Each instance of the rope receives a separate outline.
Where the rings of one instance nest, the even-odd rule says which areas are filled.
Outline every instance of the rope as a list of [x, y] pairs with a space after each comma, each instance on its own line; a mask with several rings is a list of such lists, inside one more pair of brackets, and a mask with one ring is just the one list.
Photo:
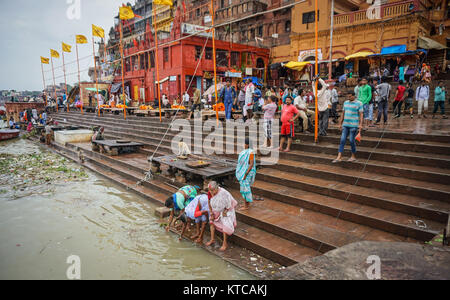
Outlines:
[[[147, 160], [152, 161], [156, 153], [159, 149], [162, 143], [172, 126], [177, 114], [180, 109], [180, 107], [178, 107], [176, 112], [173, 117], [166, 131], [160, 141], [158, 145], [151, 156], [151, 157]], [[198, 60], [198, 62], [190, 82], [186, 90], [187, 91], [189, 90], [191, 86], [198, 69], [199, 66], [205, 52], [208, 40], [209, 40], [209, 35], [206, 40], [200, 56]], [[146, 171], [144, 178], [136, 183], [134, 187], [136, 187], [135, 188], [143, 183], [153, 179], [153, 175], [151, 169], [147, 172]]]

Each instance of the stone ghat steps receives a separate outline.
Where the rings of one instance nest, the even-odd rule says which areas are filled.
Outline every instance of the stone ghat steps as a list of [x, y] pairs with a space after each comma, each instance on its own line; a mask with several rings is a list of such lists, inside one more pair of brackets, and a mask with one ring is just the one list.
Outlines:
[[[158, 117], [140, 117], [129, 115], [125, 121], [123, 117], [106, 114], [100, 117], [92, 113], [87, 113], [81, 116], [79, 112], [60, 112], [56, 115], [64, 117], [71, 117], [82, 118], [88, 120], [93, 120], [112, 121], [116, 123], [131, 125], [142, 126], [144, 129], [149, 127], [166, 129], [170, 123], [170, 120], [164, 118], [161, 123]], [[380, 128], [373, 128], [369, 131], [364, 132], [364, 136], [378, 138], [383, 134], [383, 138], [405, 140], [410, 140], [416, 142], [420, 141], [450, 143], [450, 135], [428, 134], [407, 133], [403, 132], [397, 132], [393, 129], [389, 129], [384, 131]], [[340, 136], [340, 132], [337, 128], [330, 125], [329, 132]], [[194, 125], [194, 121], [188, 121], [191, 125]], [[135, 127], [136, 130], [142, 127]], [[186, 119], [182, 121], [187, 122]]]
[[[272, 175], [274, 178], [267, 180], [257, 180], [255, 187], [256, 190], [260, 190], [260, 195], [266, 195], [272, 194], [271, 198], [280, 203], [285, 203], [294, 205], [305, 209], [305, 205], [299, 205], [303, 202], [311, 204], [312, 210], [316, 210], [322, 214], [329, 208], [328, 203], [333, 203], [340, 210], [346, 213], [346, 201], [351, 208], [357, 207], [358, 211], [350, 211], [347, 213], [355, 215], [355, 219], [358, 219], [358, 214], [359, 211], [370, 212], [379, 216], [384, 215], [382, 220], [388, 222], [390, 227], [395, 226], [389, 223], [394, 220], [406, 227], [398, 231], [407, 236], [406, 229], [413, 231], [418, 228], [411, 226], [411, 216], [402, 213], [390, 212], [380, 205], [381, 208], [369, 207], [361, 203], [351, 203], [344, 198], [335, 198], [325, 194], [321, 195], [306, 190], [296, 186], [291, 183], [307, 181], [304, 176], [297, 177], [298, 175], [275, 171], [262, 169], [263, 176], [268, 176]], [[89, 151], [89, 144], [77, 144], [69, 147], [76, 147], [81, 148], [93, 155], [101, 156], [103, 159], [140, 173], [146, 172], [149, 167], [145, 156], [137, 154], [119, 156], [114, 158]], [[424, 231], [420, 230], [417, 232], [418, 236], [422, 236], [425, 241], [429, 236], [433, 236], [442, 227], [441, 223], [426, 219], [430, 231]], [[289, 188], [296, 196], [294, 203], [285, 201], [289, 197], [282, 191]], [[233, 188], [236, 192], [235, 196], [238, 200], [240, 197], [238, 185], [233, 185]], [[380, 225], [374, 227], [383, 230], [388, 226]], [[329, 212], [330, 215], [335, 216], [333, 212]], [[309, 195], [305, 199], [303, 195]], [[447, 219], [442, 218], [444, 223]], [[268, 185], [270, 188], [263, 188]], [[317, 203], [317, 199], [322, 200]], [[323, 185], [323, 182], [318, 183]], [[344, 220], [347, 217], [343, 216]]]
[[[305, 261], [310, 258], [321, 254], [318, 251], [291, 241], [282, 237], [243, 222], [239, 219], [239, 225], [230, 240], [239, 246], [250, 250], [275, 262], [288, 266]], [[95, 153], [92, 157], [86, 155], [84, 166], [92, 171], [96, 172], [113, 181], [123, 187], [130, 190], [144, 198], [162, 206], [169, 195], [175, 192], [177, 189], [161, 181], [155, 180], [148, 182], [144, 182], [142, 185], [136, 186], [136, 182], [141, 179], [143, 174], [118, 165], [102, 159], [98, 157]], [[54, 144], [55, 148], [69, 158], [77, 161], [77, 151], [76, 147], [69, 148]]]
[[[304, 164], [300, 166], [301, 173], [311, 173], [306, 176], [302, 174], [304, 181], [295, 183], [305, 190], [326, 195], [328, 194], [345, 199], [349, 197], [348, 201], [359, 203], [382, 208], [386, 206], [390, 210], [407, 213], [418, 217], [425, 218], [441, 222], [446, 222], [449, 210], [449, 204], [442, 201], [437, 201], [434, 199], [425, 199], [420, 197], [412, 196], [406, 184], [402, 186], [401, 182], [393, 185], [390, 182], [390, 177], [383, 182], [393, 187], [393, 192], [386, 191], [385, 185], [381, 184], [380, 189], [373, 189], [371, 183], [372, 178], [365, 178], [370, 181], [359, 180], [360, 186], [352, 186], [358, 179], [347, 175], [340, 175], [341, 171], [339, 168], [336, 173], [321, 170], [317, 174], [317, 170], [310, 170], [309, 164]], [[286, 154], [286, 156], [289, 160], [283, 162], [286, 158], [282, 155], [282, 162], [273, 168], [289, 173], [294, 176], [298, 176], [299, 165], [295, 165], [296, 161], [290, 161], [296, 153]], [[150, 137], [138, 136], [136, 140], [140, 140], [146, 144], [146, 148], [141, 151], [150, 156], [159, 143], [159, 139]], [[158, 155], [162, 155], [170, 152], [170, 141], [163, 141], [163, 144], [159, 147]], [[326, 176], [338, 176], [342, 182], [336, 182], [336, 178], [326, 178]], [[120, 135], [126, 138], [130, 138], [130, 133], [124, 132]], [[398, 194], [398, 187], [404, 188], [404, 194]], [[117, 132], [110, 136], [107, 133], [107, 138], [117, 138]], [[266, 178], [269, 182], [278, 178], [270, 176]], [[318, 180], [327, 180], [321, 186], [317, 184]], [[347, 165], [353, 168], [354, 164], [343, 163], [340, 167]], [[263, 171], [257, 176], [268, 176], [267, 174], [263, 175]], [[331, 160], [333, 156], [329, 155], [327, 159]], [[300, 153], [296, 157], [304, 157]], [[367, 183], [367, 187], [361, 186]], [[333, 151], [335, 156], [335, 145]], [[407, 158], [403, 160], [410, 162]], [[311, 153], [315, 150], [311, 148]], [[385, 157], [390, 157], [387, 153]], [[379, 180], [375, 175], [375, 180]], [[425, 189], [424, 194], [428, 193]], [[328, 169], [329, 164], [325, 167]], [[88, 127], [91, 125], [84, 125]]]
[[[364, 138], [358, 146], [374, 148], [376, 145], [378, 149], [388, 149], [396, 151], [409, 151], [423, 153], [429, 153], [446, 155], [450, 155], [449, 137], [443, 135], [440, 142], [413, 140], [402, 140], [401, 135], [397, 137], [395, 133], [391, 133], [391, 138], [384, 137], [381, 140], [379, 136], [366, 136], [364, 132]], [[168, 124], [151, 124], [148, 126], [131, 124], [131, 122], [116, 117], [108, 119], [95, 117], [91, 118], [73, 114], [74, 115], [58, 115], [58, 120], [62, 120], [66, 119], [68, 121], [84, 120], [96, 125], [96, 126], [105, 125], [114, 125], [114, 128], [122, 127], [130, 130], [141, 131], [146, 131], [151, 130], [152, 133], [159, 134], [157, 133], [164, 134], [167, 130]], [[339, 145], [340, 139], [340, 135], [337, 134], [319, 138], [320, 142], [327, 142]], [[297, 134], [295, 139], [299, 139], [303, 141], [312, 142], [314, 141], [314, 135], [310, 134]]]
[[[413, 227], [409, 224], [397, 224], [391, 220], [399, 221], [403, 218], [404, 223], [408, 220], [409, 216], [378, 210], [359, 205], [357, 205], [358, 210], [366, 213], [370, 212], [377, 217], [368, 217], [372, 223], [383, 223], [385, 228], [395, 228], [391, 231], [402, 231], [404, 235], [398, 235], [394, 233], [390, 233], [353, 222], [346, 221], [344, 217], [338, 220], [333, 216], [306, 207], [298, 206], [298, 202], [293, 204], [288, 201], [280, 201], [280, 196], [289, 197], [278, 191], [274, 197], [266, 198], [264, 202], [256, 202], [251, 211], [244, 213], [238, 212], [237, 216], [240, 221], [258, 228], [283, 237], [289, 240], [322, 252], [326, 252], [346, 244], [362, 240], [395, 241], [412, 241], [417, 240], [426, 241], [435, 236], [437, 232], [433, 230], [422, 230]], [[120, 173], [123, 176], [130, 176], [131, 172], [142, 175], [146, 170], [146, 157], [138, 154], [124, 155], [119, 159], [106, 156], [89, 150], [89, 144], [67, 145], [75, 151], [81, 147], [89, 157], [109, 168], [114, 168], [116, 173]], [[231, 187], [230, 191], [236, 199], [240, 199], [239, 187], [235, 185]], [[429, 226], [440, 228], [440, 225], [427, 220]], [[350, 213], [348, 209], [340, 213], [344, 215], [349, 214], [355, 215], [355, 211]], [[305, 192], [296, 189], [294, 193], [302, 196]], [[324, 197], [323, 202], [331, 202], [332, 198]], [[270, 190], [282, 190], [284, 187], [273, 188], [274, 184]], [[141, 180], [137, 175], [129, 179]], [[157, 189], [164, 189], [160, 183]], [[265, 187], [267, 182], [260, 184]], [[386, 220], [381, 219], [382, 214]], [[282, 191], [286, 194], [286, 188]], [[260, 186], [258, 182], [256, 188]]]
[[[340, 165], [344, 168], [349, 168], [353, 170], [361, 170], [365, 167], [366, 172], [385, 174], [383, 175], [399, 176], [410, 179], [413, 179], [435, 183], [447, 183], [450, 176], [450, 171], [447, 169], [443, 169], [423, 167], [400, 163], [386, 163], [382, 161], [379, 162], [372, 157], [368, 164], [363, 160], [353, 164], [343, 162]], [[119, 126], [99, 121], [84, 122], [80, 120], [66, 119], [73, 124], [88, 128], [92, 125], [96, 126], [101, 125], [105, 127], [107, 133], [113, 134], [115, 138], [120, 137], [131, 138], [136, 141], [140, 141], [146, 144], [159, 144], [161, 139], [165, 137], [160, 146], [171, 146], [170, 140], [177, 134], [170, 132], [158, 133], [153, 131], [151, 137], [146, 131], [134, 129], [126, 130], [127, 125], [121, 125]], [[317, 153], [317, 149], [313, 149], [318, 145], [311, 145], [309, 148], [301, 143], [293, 145], [293, 150], [299, 146], [311, 152], [306, 152], [294, 151], [288, 154], [281, 153], [281, 157], [290, 160], [301, 161], [325, 164], [330, 164], [334, 158], [336, 151], [336, 146], [330, 146], [329, 152], [333, 152], [333, 154], [326, 155], [326, 154]], [[421, 161], [417, 154], [412, 162], [418, 160], [422, 163], [428, 162], [437, 165], [441, 165], [426, 157], [423, 157], [425, 162]], [[397, 160], [402, 162], [407, 161], [400, 154]], [[381, 158], [385, 157], [392, 158], [392, 155], [380, 155]], [[232, 145], [236, 151], [236, 145]], [[60, 118], [56, 117], [57, 121]]]

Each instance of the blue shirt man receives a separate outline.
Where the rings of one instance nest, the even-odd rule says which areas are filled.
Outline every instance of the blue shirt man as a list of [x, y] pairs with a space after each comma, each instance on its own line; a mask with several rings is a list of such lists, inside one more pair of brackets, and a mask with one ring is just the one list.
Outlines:
[[227, 80], [226, 86], [221, 91], [220, 96], [223, 100], [224, 102], [226, 118], [227, 120], [232, 118], [232, 114], [231, 113], [233, 104], [236, 98], [236, 92], [234, 88], [235, 87], [231, 87], [231, 82]]

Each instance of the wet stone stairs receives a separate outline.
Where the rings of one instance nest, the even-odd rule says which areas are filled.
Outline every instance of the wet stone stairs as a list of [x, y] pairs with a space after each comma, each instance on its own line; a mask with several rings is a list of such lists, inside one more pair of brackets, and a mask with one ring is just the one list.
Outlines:
[[[335, 157], [340, 136], [337, 129], [330, 129], [329, 134], [318, 144], [313, 143], [313, 136], [299, 133], [297, 138], [302, 142], [294, 143], [292, 153], [282, 153], [277, 165], [260, 167], [252, 192], [265, 200], [256, 202], [248, 212], [237, 212], [238, 226], [232, 242], [283, 265], [288, 266], [348, 244], [364, 240], [387, 242], [395, 241], [421, 243], [431, 240], [446, 226], [450, 213], [450, 188], [448, 184], [450, 173], [450, 136], [427, 134], [420, 135], [390, 131], [385, 132], [380, 142], [381, 131], [368, 131], [358, 150], [358, 163], [343, 162], [337, 165], [330, 164]], [[179, 133], [167, 130], [170, 121], [164, 120], [161, 124], [158, 118], [128, 116], [126, 121], [121, 116], [105, 115], [100, 118], [93, 113], [62, 112], [51, 115], [57, 122], [88, 128], [95, 126], [104, 126], [106, 139], [125, 139], [141, 142], [146, 146], [138, 153], [112, 157], [91, 151], [89, 143], [68, 144], [64, 147], [54, 144], [57, 149], [73, 157], [82, 149], [86, 160], [86, 165], [121, 185], [129, 188], [150, 200], [162, 205], [166, 199], [180, 185], [158, 174], [151, 180], [136, 185], [150, 168], [148, 159], [162, 142], [155, 155], [171, 154], [171, 139]], [[242, 203], [238, 182], [227, 182], [226, 188]]]

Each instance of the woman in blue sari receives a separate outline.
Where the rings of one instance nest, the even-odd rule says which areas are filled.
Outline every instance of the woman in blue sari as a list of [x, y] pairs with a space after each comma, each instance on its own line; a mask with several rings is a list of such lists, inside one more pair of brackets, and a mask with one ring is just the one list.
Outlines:
[[239, 182], [240, 186], [240, 192], [245, 201], [245, 205], [240, 210], [248, 210], [250, 206], [253, 201], [253, 195], [252, 197], [251, 187], [255, 181], [256, 171], [256, 160], [254, 152], [249, 146], [249, 139], [247, 138], [245, 142], [244, 150], [240, 153], [236, 170], [236, 177]]

